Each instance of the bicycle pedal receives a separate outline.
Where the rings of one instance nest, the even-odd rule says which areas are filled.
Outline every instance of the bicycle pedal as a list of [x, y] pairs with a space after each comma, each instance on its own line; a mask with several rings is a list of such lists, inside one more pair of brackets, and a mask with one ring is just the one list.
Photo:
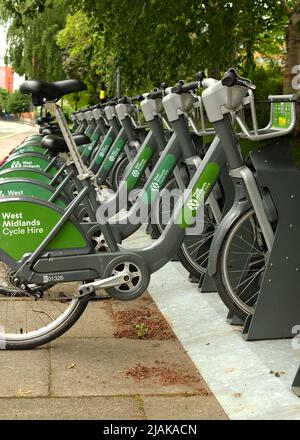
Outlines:
[[83, 295], [88, 295], [92, 294], [95, 295], [95, 291], [98, 290], [116, 286], [127, 282], [130, 280], [130, 276], [125, 272], [119, 274], [108, 277], [100, 280], [94, 281], [90, 283], [84, 284], [79, 287], [79, 295], [76, 297], [83, 297]]

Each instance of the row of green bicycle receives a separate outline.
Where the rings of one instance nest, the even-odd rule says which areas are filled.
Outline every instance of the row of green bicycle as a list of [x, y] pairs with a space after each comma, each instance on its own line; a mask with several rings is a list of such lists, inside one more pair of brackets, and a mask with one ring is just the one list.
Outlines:
[[[265, 164], [275, 155], [286, 154], [296, 119], [294, 95], [270, 96], [270, 123], [261, 130], [257, 124], [253, 87], [249, 80], [240, 76], [231, 68], [220, 81], [198, 73], [195, 81], [188, 83], [181, 81], [171, 88], [164, 84], [159, 88], [132, 98], [115, 99], [73, 114], [73, 126], [71, 130], [57, 101], [65, 95], [86, 89], [84, 84], [76, 80], [53, 82], [27, 81], [20, 87], [23, 92], [32, 94], [33, 104], [44, 109], [40, 120], [40, 133], [28, 138], [1, 163], [0, 176], [1, 245], [0, 250], [0, 321], [4, 348], [13, 349], [31, 348], [50, 341], [67, 331], [83, 313], [89, 300], [94, 298], [98, 289], [104, 289], [110, 297], [120, 300], [132, 300], [143, 294], [149, 285], [151, 274], [158, 270], [176, 255], [190, 273], [202, 280], [208, 276], [213, 278], [220, 296], [230, 312], [242, 319], [254, 314], [264, 275], [269, 262], [279, 221], [273, 186], [268, 183], [269, 170]], [[137, 249], [127, 248], [123, 241], [134, 234], [145, 223], [149, 223], [158, 238], [149, 246]], [[239, 144], [241, 136], [254, 141], [272, 139], [262, 154], [256, 149], [245, 162]], [[79, 282], [80, 286], [70, 295], [60, 295], [60, 283]], [[110, 187], [110, 198], [104, 198], [103, 186]], [[55, 120], [45, 112], [55, 115]]]

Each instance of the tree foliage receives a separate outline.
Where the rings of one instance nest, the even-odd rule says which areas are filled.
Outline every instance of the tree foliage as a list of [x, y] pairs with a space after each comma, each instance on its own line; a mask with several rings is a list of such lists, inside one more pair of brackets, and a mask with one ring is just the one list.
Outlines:
[[5, 107], [5, 111], [9, 113], [18, 114], [29, 111], [30, 109], [31, 103], [31, 99], [30, 95], [26, 94], [22, 94], [21, 92], [17, 91], [13, 92], [15, 93], [9, 93], [7, 96]]
[[6, 90], [7, 89], [0, 88], [0, 116], [4, 111], [8, 93]]
[[[182, 0], [178, 2], [171, 0], [80, 0], [76, 2], [57, 0], [18, 0], [14, 1], [0, 0], [0, 10], [4, 19], [12, 19], [9, 34], [10, 56], [17, 71], [28, 75], [51, 80], [63, 77], [62, 68], [66, 76], [83, 78], [88, 82], [90, 101], [98, 98], [98, 84], [104, 79], [109, 93], [114, 95], [115, 72], [120, 69], [124, 93], [135, 94], [166, 81], [171, 84], [181, 78], [190, 80], [198, 70], [206, 68], [208, 74], [217, 77], [228, 67], [235, 66], [245, 75], [254, 75], [258, 59], [270, 64], [270, 68], [281, 60], [282, 67], [286, 48], [286, 37], [291, 15], [295, 10], [298, 0], [206, 0], [198, 1]], [[280, 67], [275, 71], [280, 75]]]
[[44, 12], [46, 0], [0, 0], [1, 16], [1, 21], [4, 23], [9, 19], [13, 18], [18, 26], [22, 26], [24, 17], [33, 18], [39, 13]]
[[56, 36], [59, 30], [63, 28], [65, 24], [65, 19], [67, 12], [66, 3], [62, 0], [51, 0], [41, 1], [20, 0], [18, 1], [0, 1], [0, 10], [3, 17], [10, 17], [8, 32], [9, 49], [6, 57], [6, 61], [11, 63], [18, 74], [25, 74], [30, 78], [39, 79], [49, 81], [58, 80], [65, 77], [62, 64], [62, 53], [56, 43]]
[[99, 96], [99, 92], [100, 82], [103, 76], [103, 72], [101, 62], [101, 55], [103, 51], [103, 37], [101, 33], [93, 30], [92, 20], [82, 11], [79, 11], [67, 17], [66, 24], [64, 28], [57, 35], [57, 44], [63, 51], [63, 68], [67, 76], [73, 78], [79, 78], [84, 80], [88, 86], [88, 94], [92, 100], [97, 100]]
[[176, 2], [169, 0], [129, 0], [125, 1], [115, 0], [82, 0], [77, 4], [77, 8], [83, 9], [104, 36], [102, 57], [105, 76], [109, 84], [113, 84], [113, 74], [120, 67], [125, 92], [135, 93], [161, 81], [173, 82], [181, 78], [190, 78], [199, 68], [207, 68], [209, 74], [216, 76], [230, 66], [240, 66], [245, 74], [254, 67], [254, 55], [263, 46], [264, 53], [268, 47], [274, 52], [278, 51], [282, 53], [285, 33], [288, 22], [284, 1], [264, 0], [206, 0], [194, 2], [183, 0]]

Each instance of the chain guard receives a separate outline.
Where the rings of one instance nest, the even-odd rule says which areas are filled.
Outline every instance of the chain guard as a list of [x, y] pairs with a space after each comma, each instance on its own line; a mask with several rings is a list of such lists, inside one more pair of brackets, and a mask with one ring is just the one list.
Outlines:
[[117, 257], [108, 264], [103, 275], [104, 279], [123, 272], [129, 275], [129, 279], [128, 283], [125, 282], [119, 286], [112, 287], [104, 289], [110, 296], [118, 300], [127, 301], [135, 299], [142, 295], [146, 290], [150, 281], [150, 273], [147, 265], [145, 261], [137, 255], [133, 255], [129, 257]]

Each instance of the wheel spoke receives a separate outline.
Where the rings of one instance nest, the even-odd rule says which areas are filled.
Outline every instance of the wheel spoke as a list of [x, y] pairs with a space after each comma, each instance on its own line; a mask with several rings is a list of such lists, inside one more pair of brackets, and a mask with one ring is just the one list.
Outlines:
[[[17, 288], [7, 280], [7, 270], [5, 270], [4, 263], [0, 264], [0, 324], [4, 329], [4, 336], [7, 346], [18, 344], [25, 344], [26, 348], [32, 346], [40, 345], [43, 338], [49, 338], [51, 341], [51, 335], [54, 335], [56, 326], [63, 329], [65, 323], [67, 324], [69, 317], [78, 309], [79, 317], [85, 307], [79, 307], [80, 303], [78, 299], [71, 296], [67, 297], [67, 301], [62, 301], [54, 287], [47, 290], [41, 286], [41, 295], [35, 297], [32, 293]], [[31, 289], [38, 289], [40, 286], [30, 285]]]
[[255, 305], [259, 292], [259, 285], [266, 267], [267, 257], [267, 248], [261, 230], [257, 225], [256, 217], [253, 211], [249, 211], [242, 216], [231, 229], [224, 244], [224, 250], [222, 254], [222, 283], [224, 287], [222, 290], [223, 294], [227, 296], [240, 309], [241, 313], [252, 314], [254, 310]]

